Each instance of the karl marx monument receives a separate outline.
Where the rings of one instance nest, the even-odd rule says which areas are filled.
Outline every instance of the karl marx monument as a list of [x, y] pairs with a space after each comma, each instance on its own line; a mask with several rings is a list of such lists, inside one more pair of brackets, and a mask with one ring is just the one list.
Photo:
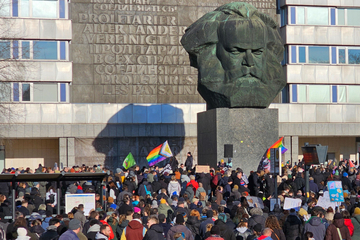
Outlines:
[[[268, 16], [260, 12], [250, 4], [243, 2], [235, 2], [221, 6], [214, 11], [206, 14], [188, 28], [180, 41], [190, 56], [190, 65], [198, 69], [198, 91], [207, 103], [207, 111], [198, 114], [198, 152], [199, 164], [209, 164], [213, 167], [224, 157], [234, 158], [233, 166], [241, 167], [246, 174], [255, 169], [264, 153], [278, 138], [278, 109], [266, 109], [286, 84], [286, 79], [283, 74], [281, 63], [284, 49], [275, 21]], [[224, 148], [225, 144], [233, 145], [233, 150], [225, 152]]]

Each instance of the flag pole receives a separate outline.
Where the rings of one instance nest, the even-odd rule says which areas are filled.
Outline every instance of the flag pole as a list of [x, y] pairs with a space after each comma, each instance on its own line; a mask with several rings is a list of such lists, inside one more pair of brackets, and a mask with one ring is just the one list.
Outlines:
[[281, 178], [282, 174], [282, 159], [281, 146], [279, 149], [279, 175]]

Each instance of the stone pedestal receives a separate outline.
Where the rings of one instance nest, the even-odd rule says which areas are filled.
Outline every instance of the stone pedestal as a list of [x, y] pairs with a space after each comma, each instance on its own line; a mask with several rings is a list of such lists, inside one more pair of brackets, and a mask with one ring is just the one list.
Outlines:
[[218, 108], [198, 113], [197, 129], [198, 133], [198, 165], [209, 165], [216, 168], [218, 162], [223, 158], [227, 163], [227, 159], [224, 158], [224, 144], [233, 144], [233, 170], [238, 167], [242, 168], [245, 174], [249, 175], [250, 171], [256, 171], [261, 158], [269, 147], [278, 140], [278, 109], [265, 109], [235, 108], [231, 109], [227, 108]]

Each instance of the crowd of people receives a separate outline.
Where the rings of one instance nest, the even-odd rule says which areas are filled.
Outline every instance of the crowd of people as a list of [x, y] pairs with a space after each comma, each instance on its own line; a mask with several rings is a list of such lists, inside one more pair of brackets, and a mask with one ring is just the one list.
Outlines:
[[[102, 200], [100, 193], [103, 189], [101, 183], [90, 180], [78, 182], [61, 182], [60, 202], [57, 203], [56, 182], [26, 182], [17, 184], [15, 204], [16, 211], [14, 220], [6, 218], [12, 215], [9, 195], [11, 187], [9, 183], [0, 183], [0, 239], [23, 239], [40, 240], [55, 239], [66, 240], [70, 239], [109, 240], [222, 240], [304, 240], [309, 239], [324, 240], [360, 239], [360, 173], [357, 165], [347, 160], [342, 160], [337, 164], [331, 163], [310, 167], [310, 192], [308, 198], [305, 193], [305, 164], [301, 161], [292, 165], [288, 163], [283, 168], [283, 176], [272, 177], [268, 169], [258, 169], [246, 175], [239, 166], [231, 166], [220, 160], [218, 167], [207, 172], [196, 172], [192, 165], [192, 158], [190, 153], [185, 165], [179, 164], [174, 158], [163, 170], [156, 167], [144, 167], [134, 166], [127, 170], [118, 168], [106, 178], [106, 194]], [[64, 205], [64, 196], [68, 193], [95, 193], [96, 208], [86, 212], [83, 204], [74, 207], [71, 212], [56, 214], [55, 208], [57, 204]], [[318, 199], [327, 191], [327, 181], [341, 181], [345, 200], [334, 208], [317, 206]], [[39, 166], [37, 170], [25, 169], [5, 169], [2, 174], [43, 172], [50, 173], [59, 171], [57, 167], [49, 168]], [[67, 172], [102, 172], [108, 170], [99, 165], [88, 167], [84, 165], [62, 169]], [[294, 198], [301, 199], [301, 208], [283, 210], [285, 198]], [[247, 201], [251, 195], [262, 199], [263, 206], [254, 205]], [[277, 197], [281, 203], [271, 206], [271, 199]], [[276, 187], [278, 196], [274, 196]]]

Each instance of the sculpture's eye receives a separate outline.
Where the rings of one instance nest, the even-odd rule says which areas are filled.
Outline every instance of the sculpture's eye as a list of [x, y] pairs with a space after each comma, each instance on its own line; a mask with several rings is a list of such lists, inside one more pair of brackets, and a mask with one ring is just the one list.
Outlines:
[[256, 49], [252, 51], [254, 55], [261, 55], [263, 53], [264, 49], [262, 48], [258, 49]]

